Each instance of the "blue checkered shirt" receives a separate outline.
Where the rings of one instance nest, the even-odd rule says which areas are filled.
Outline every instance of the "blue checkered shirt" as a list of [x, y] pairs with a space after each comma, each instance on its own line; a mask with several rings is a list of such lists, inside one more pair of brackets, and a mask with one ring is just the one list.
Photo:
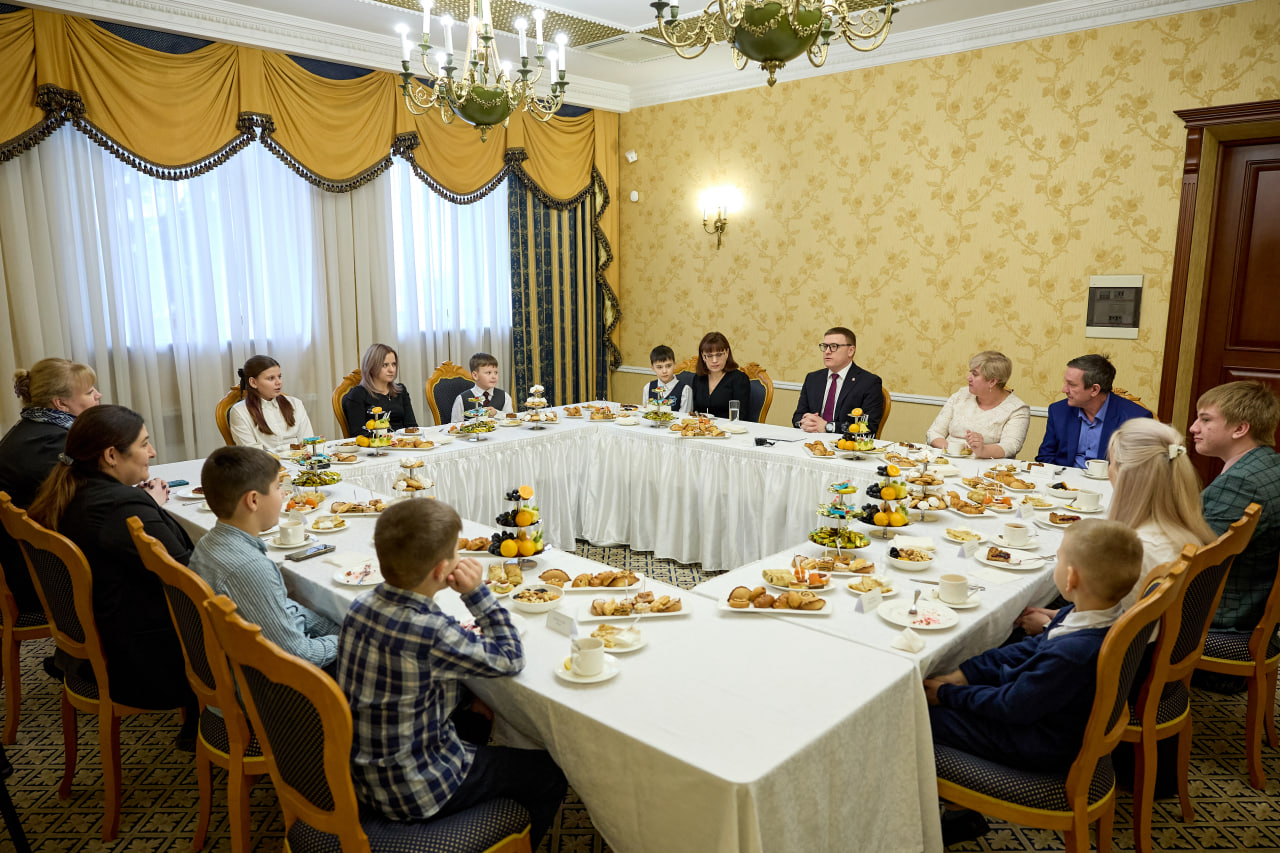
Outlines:
[[344, 619], [338, 642], [337, 680], [349, 702], [355, 727], [350, 764], [358, 798], [393, 820], [425, 819], [441, 809], [464, 781], [474, 759], [475, 747], [460, 740], [450, 719], [464, 690], [460, 679], [514, 675], [524, 668], [523, 646], [507, 612], [483, 583], [462, 598], [483, 633], [478, 637], [442, 611], [431, 598], [384, 583], [356, 599]]
[[1229, 468], [1217, 476], [1204, 490], [1202, 499], [1205, 518], [1212, 529], [1220, 534], [1241, 517], [1250, 503], [1259, 503], [1262, 509], [1258, 524], [1248, 545], [1235, 559], [1227, 577], [1222, 597], [1211, 627], [1216, 630], [1234, 630], [1249, 632], [1261, 621], [1268, 596], [1277, 574], [1277, 562], [1280, 557], [1280, 455], [1268, 447], [1258, 447], [1245, 454]]

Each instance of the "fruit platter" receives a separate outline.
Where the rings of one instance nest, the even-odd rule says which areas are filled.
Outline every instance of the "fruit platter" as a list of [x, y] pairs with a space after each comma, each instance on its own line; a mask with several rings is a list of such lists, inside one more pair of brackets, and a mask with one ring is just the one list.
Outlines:
[[531, 486], [523, 485], [504, 493], [504, 499], [512, 503], [512, 507], [497, 516], [496, 523], [505, 529], [493, 535], [489, 549], [490, 554], [510, 559], [519, 557], [521, 568], [533, 568], [536, 564], [531, 558], [545, 550], [539, 508], [531, 502], [535, 493]]

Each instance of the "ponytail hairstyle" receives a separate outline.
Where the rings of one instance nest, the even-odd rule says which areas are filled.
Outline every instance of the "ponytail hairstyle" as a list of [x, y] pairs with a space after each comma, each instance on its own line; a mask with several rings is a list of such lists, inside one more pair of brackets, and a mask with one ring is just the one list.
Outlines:
[[89, 366], [61, 358], [52, 357], [43, 359], [35, 363], [29, 370], [19, 369], [13, 375], [14, 394], [20, 399], [23, 408], [54, 408], [54, 400], [58, 398], [70, 398], [91, 388], [96, 384], [96, 374]]
[[[382, 343], [374, 343], [365, 351], [361, 364], [361, 385], [371, 393], [377, 393], [374, 387], [372, 379], [373, 374], [380, 370], [388, 353], [396, 356], [398, 364], [398, 354], [394, 348]], [[400, 392], [399, 382], [397, 373], [397, 379], [389, 384], [387, 397], [396, 397]]]
[[1134, 418], [1124, 423], [1111, 435], [1107, 456], [1117, 469], [1108, 517], [1135, 529], [1148, 522], [1155, 522], [1166, 538], [1175, 543], [1200, 546], [1213, 541], [1216, 535], [1204, 519], [1201, 503], [1200, 480], [1188, 455], [1181, 433], [1171, 426], [1149, 418]]
[[113, 447], [120, 453], [125, 453], [138, 438], [145, 424], [142, 416], [127, 407], [116, 405], [100, 405], [87, 410], [77, 417], [67, 434], [64, 452], [59, 455], [59, 461], [41, 486], [28, 512], [30, 518], [55, 532], [62, 517], [78, 491], [90, 477], [98, 472], [101, 460], [106, 450]]
[[[255, 379], [271, 368], [280, 366], [276, 359], [263, 355], [256, 355], [249, 358], [238, 371], [240, 387], [247, 410], [254, 422], [257, 430], [264, 435], [274, 435], [262, 412], [262, 399], [257, 389], [252, 386], [249, 380]], [[294, 408], [287, 396], [282, 393], [275, 399], [289, 427], [295, 426]]]

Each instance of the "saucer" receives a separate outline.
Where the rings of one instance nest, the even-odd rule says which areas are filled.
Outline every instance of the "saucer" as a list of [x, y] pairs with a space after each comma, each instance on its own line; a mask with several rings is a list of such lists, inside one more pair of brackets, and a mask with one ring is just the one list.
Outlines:
[[617, 660], [612, 654], [604, 653], [604, 665], [601, 672], [593, 676], [584, 676], [578, 675], [565, 668], [565, 663], [570, 659], [566, 658], [560, 665], [554, 667], [555, 675], [562, 680], [570, 683], [581, 684], [592, 684], [607, 681], [616, 676], [621, 671]]
[[278, 550], [296, 550], [305, 547], [317, 544], [320, 540], [309, 532], [301, 542], [294, 544], [283, 544], [278, 542], [278, 535], [270, 537], [264, 540], [268, 548]]
[[1091, 509], [1086, 509], [1076, 506], [1072, 503], [1069, 503], [1062, 507], [1072, 513], [1094, 514], [1103, 511], [1103, 508], [1100, 504], [1098, 507]]
[[941, 603], [954, 610], [959, 610], [972, 609], [981, 605], [981, 598], [979, 594], [975, 592], [971, 592], [969, 597], [965, 602], [957, 604], [943, 601], [940, 597], [939, 590], [932, 590], [932, 599]]
[[1007, 541], [1003, 534], [998, 534], [991, 538], [991, 542], [1000, 548], [1005, 549], [1035, 550], [1039, 548], [1040, 544], [1037, 538], [1033, 537], [1027, 540], [1025, 543], [1016, 545]]
[[1097, 480], [1108, 480], [1109, 476], [1105, 474], [1100, 476], [1091, 474], [1086, 471], [1083, 472], [1083, 476], [1090, 479]]

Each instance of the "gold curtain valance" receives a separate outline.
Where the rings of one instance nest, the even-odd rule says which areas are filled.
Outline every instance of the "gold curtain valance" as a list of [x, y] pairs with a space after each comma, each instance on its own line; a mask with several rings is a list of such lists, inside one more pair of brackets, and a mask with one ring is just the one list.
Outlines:
[[39, 10], [23, 10], [0, 16], [0, 161], [18, 155], [68, 120], [134, 166], [161, 177], [184, 177], [214, 166], [257, 137], [307, 180], [330, 191], [347, 191], [370, 180], [390, 165], [392, 153], [407, 157], [422, 179], [453, 200], [479, 197], [505, 174], [507, 148], [525, 150], [524, 174], [554, 200], [569, 200], [588, 190], [596, 162], [600, 119], [616, 128], [617, 115], [558, 117], [544, 124], [514, 113], [507, 128], [496, 128], [484, 144], [475, 129], [459, 120], [446, 126], [435, 113], [414, 117], [404, 106], [397, 75], [376, 71], [352, 80], [331, 80], [310, 73], [284, 54], [215, 43], [185, 54], [170, 54], [135, 45], [82, 18]]

